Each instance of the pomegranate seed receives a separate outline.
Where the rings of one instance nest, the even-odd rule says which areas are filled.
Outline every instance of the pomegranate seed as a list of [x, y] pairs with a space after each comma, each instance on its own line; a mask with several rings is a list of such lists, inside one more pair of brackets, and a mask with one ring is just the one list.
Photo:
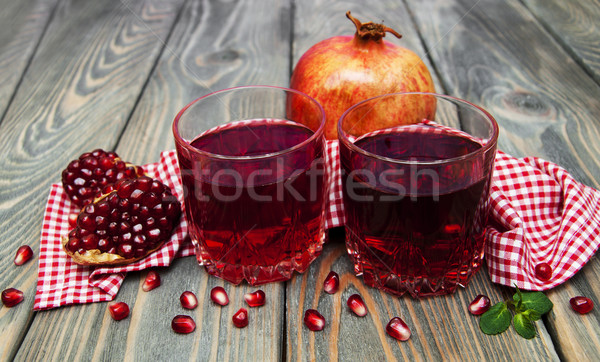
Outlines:
[[406, 324], [402, 319], [398, 317], [393, 317], [389, 322], [386, 327], [386, 332], [392, 337], [396, 339], [401, 341], [405, 341], [409, 339], [411, 335], [411, 331]]
[[316, 310], [312, 309], [306, 309], [304, 317], [304, 324], [312, 331], [322, 331], [325, 326], [325, 320], [323, 316]]
[[265, 304], [265, 294], [262, 290], [258, 290], [252, 293], [245, 293], [244, 298], [247, 303], [250, 307], [256, 307], [261, 306]]
[[224, 306], [228, 304], [229, 302], [228, 296], [224, 288], [220, 286], [216, 286], [211, 290], [211, 294], [210, 296], [212, 301], [219, 305]]
[[194, 331], [196, 327], [195, 321], [190, 316], [186, 315], [178, 315], [173, 318], [171, 325], [174, 332], [181, 334], [188, 334]]
[[471, 302], [468, 308], [471, 314], [476, 315], [480, 315], [486, 312], [490, 307], [490, 300], [487, 296], [483, 295], [479, 294], [481, 295], [477, 295], [475, 299]]
[[577, 296], [570, 299], [571, 308], [580, 314], [584, 314], [588, 313], [593, 309], [594, 305], [591, 299], [586, 297], [581, 296]]
[[243, 328], [247, 326], [248, 324], [248, 314], [246, 309], [244, 308], [240, 308], [233, 316], [232, 320], [234, 325], [238, 328]]
[[156, 288], [160, 286], [161, 285], [161, 281], [160, 276], [156, 271], [152, 270], [150, 271], [149, 271], [145, 279], [142, 287], [143, 291], [147, 292]]
[[17, 289], [13, 288], [9, 288], [4, 290], [1, 294], [1, 298], [2, 302], [5, 306], [9, 308], [14, 306], [20, 303], [24, 300], [23, 293], [23, 292]]
[[552, 276], [553, 271], [551, 266], [547, 263], [540, 263], [535, 266], [535, 275], [539, 280], [546, 281], [550, 280]]
[[348, 306], [353, 313], [360, 317], [363, 317], [367, 315], [367, 309], [365, 304], [363, 300], [359, 294], [353, 294], [348, 298], [347, 303]]
[[30, 246], [26, 245], [25, 245], [18, 247], [14, 261], [14, 265], [15, 264], [19, 266], [22, 265], [31, 259], [33, 255], [33, 252]]
[[333, 271], [330, 271], [325, 280], [323, 286], [324, 291], [329, 294], [333, 294], [337, 292], [339, 289], [339, 277], [337, 273]]
[[193, 310], [191, 309], [195, 309], [198, 305], [198, 301], [196, 296], [193, 292], [189, 291], [186, 291], [181, 294], [180, 299], [181, 304], [183, 308]]
[[119, 321], [129, 316], [130, 311], [129, 306], [124, 302], [113, 302], [109, 304], [109, 311], [111, 315], [111, 316], [115, 321]]
[[71, 228], [75, 228], [77, 225], [78, 214], [76, 213], [72, 213], [68, 215], [68, 221], [69, 225]]

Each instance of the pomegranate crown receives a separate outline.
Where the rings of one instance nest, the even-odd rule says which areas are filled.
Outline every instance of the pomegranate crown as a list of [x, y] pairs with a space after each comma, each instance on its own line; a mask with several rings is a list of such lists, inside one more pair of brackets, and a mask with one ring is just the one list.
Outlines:
[[363, 23], [357, 19], [352, 16], [350, 11], [347, 11], [346, 16], [355, 24], [356, 28], [356, 35], [364, 40], [369, 40], [378, 41], [385, 36], [388, 31], [400, 39], [403, 36], [397, 32], [393, 29], [382, 24], [375, 23], [371, 22]]

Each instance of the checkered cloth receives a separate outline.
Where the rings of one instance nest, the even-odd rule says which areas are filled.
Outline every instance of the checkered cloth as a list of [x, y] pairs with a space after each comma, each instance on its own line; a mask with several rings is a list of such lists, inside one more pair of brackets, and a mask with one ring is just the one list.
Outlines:
[[[530, 157], [519, 159], [497, 152], [491, 191], [491, 222], [486, 234], [486, 245], [485, 249], [488, 271], [493, 282], [529, 290], [546, 290], [562, 283], [572, 277], [594, 255], [600, 242], [600, 192], [578, 183], [563, 169], [549, 162]], [[193, 248], [187, 237], [187, 224], [184, 214], [173, 236], [164, 247], [146, 258], [131, 265], [107, 268], [95, 268], [80, 266], [72, 262], [62, 250], [61, 237], [69, 233], [68, 215], [78, 210], [70, 202], [59, 184], [53, 184], [50, 191], [42, 228], [37, 290], [34, 309], [47, 309], [65, 305], [113, 300], [127, 272], [154, 267], [167, 267], [175, 257], [194, 255]], [[338, 141], [327, 141], [327, 168], [331, 176], [331, 185], [326, 223], [327, 228], [343, 226], [345, 221], [343, 206]], [[145, 173], [166, 183], [182, 202], [182, 190], [175, 150], [162, 152], [160, 162], [144, 166]], [[553, 275], [549, 281], [543, 282], [535, 277], [535, 267], [540, 261], [552, 265]]]

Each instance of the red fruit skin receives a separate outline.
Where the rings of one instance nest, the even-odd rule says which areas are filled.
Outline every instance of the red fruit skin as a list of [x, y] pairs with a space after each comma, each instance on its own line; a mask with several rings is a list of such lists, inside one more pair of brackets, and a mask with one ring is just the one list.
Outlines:
[[243, 296], [247, 304], [251, 307], [256, 307], [263, 306], [265, 303], [265, 294], [262, 290], [258, 290], [252, 293], [247, 293]]
[[582, 296], [577, 296], [570, 299], [570, 304], [573, 310], [580, 314], [586, 314], [592, 311], [594, 306], [594, 305], [593, 301], [589, 298]]
[[405, 341], [409, 339], [411, 335], [411, 331], [406, 324], [402, 319], [398, 317], [393, 317], [389, 322], [386, 327], [386, 332], [392, 337], [396, 339], [401, 341]]
[[26, 245], [21, 245], [18, 249], [15, 256], [14, 263], [14, 264], [18, 266], [22, 265], [28, 261], [33, 257], [33, 252], [30, 246]]
[[[325, 135], [327, 139], [337, 139], [337, 122], [345, 110], [360, 101], [379, 95], [398, 92], [435, 92], [434, 84], [429, 71], [423, 61], [412, 51], [384, 40], [366, 40], [355, 34], [354, 36], [335, 36], [316, 43], [301, 56], [294, 69], [290, 83], [290, 88], [298, 90], [314, 98], [322, 105], [326, 116]], [[388, 114], [376, 120], [374, 116], [366, 113], [365, 117], [373, 119], [362, 124], [373, 126], [372, 130], [400, 124], [414, 123], [426, 118], [430, 119], [435, 109], [435, 102], [426, 102], [422, 104], [390, 104]], [[292, 112], [302, 113], [299, 104], [292, 107]], [[356, 129], [357, 134], [364, 134], [370, 130]]]
[[489, 310], [491, 304], [490, 300], [487, 296], [479, 294], [470, 304], [468, 309], [470, 313], [474, 315], [480, 315], [484, 313], [488, 310]]
[[161, 281], [160, 276], [156, 271], [153, 270], [149, 271], [145, 279], [142, 288], [143, 292], [147, 292], [156, 288], [160, 286], [161, 285]]
[[24, 300], [23, 292], [15, 288], [9, 288], [4, 290], [1, 294], [1, 298], [3, 305], [9, 308], [13, 307], [20, 303]]
[[535, 272], [536, 278], [537, 278], [542, 281], [548, 281], [551, 279], [553, 271], [551, 266], [549, 264], [544, 262], [545, 263], [540, 263], [535, 266]]
[[368, 312], [365, 304], [363, 300], [359, 294], [353, 294], [348, 298], [347, 303], [348, 306], [353, 313], [360, 317], [362, 317], [366, 316]]
[[329, 294], [333, 294], [337, 292], [339, 289], [339, 276], [336, 272], [332, 271], [330, 271], [325, 280], [323, 286], [324, 291]]
[[310, 331], [320, 331], [324, 329], [326, 323], [324, 318], [317, 310], [311, 309], [306, 309], [304, 317], [304, 323]]
[[233, 315], [232, 320], [234, 325], [238, 328], [243, 328], [247, 326], [249, 322], [248, 319], [248, 313], [246, 309], [245, 308], [241, 308]]
[[228, 304], [229, 304], [229, 299], [227, 294], [224, 288], [220, 286], [215, 286], [217, 287], [212, 288], [210, 297], [213, 302], [219, 305], [224, 306]]
[[109, 311], [111, 315], [111, 316], [115, 321], [119, 321], [126, 318], [129, 315], [130, 311], [129, 306], [124, 302], [114, 302], [109, 304]]
[[171, 325], [173, 331], [179, 334], [188, 334], [194, 331], [196, 327], [195, 321], [189, 316], [185, 315], [178, 315], [173, 318]]

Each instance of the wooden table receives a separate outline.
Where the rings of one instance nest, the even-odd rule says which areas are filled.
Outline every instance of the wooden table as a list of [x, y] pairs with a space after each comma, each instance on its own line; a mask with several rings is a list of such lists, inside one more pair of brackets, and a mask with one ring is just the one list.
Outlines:
[[[109, 317], [106, 303], [72, 306], [33, 313], [37, 260], [17, 268], [12, 261], [17, 247], [28, 243], [38, 255], [43, 210], [51, 183], [60, 182], [60, 172], [72, 158], [97, 147], [116, 151], [126, 159], [139, 164], [156, 162], [161, 151], [174, 148], [170, 126], [177, 111], [194, 98], [225, 87], [253, 84], [288, 85], [291, 69], [301, 54], [318, 41], [334, 35], [353, 34], [355, 28], [343, 15], [348, 9], [361, 20], [383, 21], [403, 34], [403, 40], [389, 39], [418, 53], [432, 70], [439, 92], [464, 98], [487, 108], [501, 124], [500, 149], [516, 156], [533, 155], [558, 163], [584, 184], [600, 188], [600, 55], [599, 46], [600, 2], [596, 0], [563, 1], [555, 0], [457, 0], [355, 1], [257, 0], [252, 1], [176, 0], [135, 1], [131, 0], [0, 0], [0, 289], [14, 287], [24, 291], [26, 300], [15, 308], [0, 308], [0, 360], [37, 360], [312, 360], [316, 359], [365, 360], [401, 359], [416, 360], [600, 360], [600, 262], [595, 258], [569, 282], [546, 293], [556, 306], [548, 316], [537, 323], [538, 337], [525, 341], [512, 330], [494, 337], [481, 334], [476, 318], [467, 313], [466, 306], [479, 293], [487, 294], [494, 302], [511, 296], [512, 289], [491, 284], [484, 266], [468, 287], [449, 296], [417, 300], [389, 296], [364, 285], [353, 273], [339, 233], [334, 233], [330, 245], [304, 275], [296, 275], [291, 281], [263, 286], [269, 302], [262, 308], [250, 310], [250, 325], [244, 329], [234, 328], [230, 317], [243, 303], [243, 293], [256, 289], [245, 285], [235, 287], [206, 274], [193, 257], [177, 259], [170, 268], [160, 270], [162, 287], [145, 294], [140, 287], [146, 272], [129, 274], [116, 299], [127, 302], [133, 310], [128, 319], [117, 323]], [[169, 326], [173, 316], [182, 312], [177, 296], [184, 290], [195, 291], [201, 306], [192, 313], [199, 327], [190, 335], [175, 335]], [[414, 332], [409, 342], [398, 342], [385, 334], [384, 327], [390, 317], [401, 315]], [[316, 334], [302, 325], [303, 311], [317, 307], [327, 318], [327, 328]], [[364, 319], [352, 317], [344, 302], [355, 291], [363, 295], [370, 312]], [[570, 309], [569, 298], [584, 294], [599, 304], [591, 314], [580, 316]], [[223, 309], [211, 306], [208, 294], [215, 285], [226, 285], [232, 303]], [[341, 291], [332, 296], [322, 292], [322, 281], [331, 269], [341, 274]]]

